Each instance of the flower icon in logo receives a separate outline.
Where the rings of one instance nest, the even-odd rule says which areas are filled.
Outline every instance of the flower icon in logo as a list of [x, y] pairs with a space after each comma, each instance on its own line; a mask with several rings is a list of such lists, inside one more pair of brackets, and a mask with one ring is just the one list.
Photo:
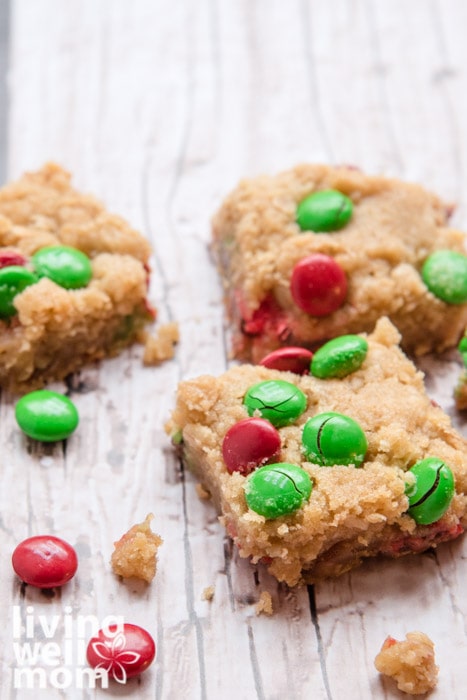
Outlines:
[[105, 630], [101, 629], [96, 636], [89, 641], [87, 649], [87, 658], [89, 663], [93, 668], [102, 670], [120, 684], [125, 684], [127, 679], [137, 675], [146, 669], [154, 659], [156, 650], [154, 641], [150, 635], [142, 628], [132, 624], [126, 623], [122, 625], [111, 625]]

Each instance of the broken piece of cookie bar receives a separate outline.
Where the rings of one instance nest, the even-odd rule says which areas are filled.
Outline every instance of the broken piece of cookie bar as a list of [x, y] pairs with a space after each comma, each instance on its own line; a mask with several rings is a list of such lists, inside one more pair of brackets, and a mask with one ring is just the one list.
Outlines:
[[436, 196], [420, 186], [384, 177], [366, 175], [354, 168], [304, 164], [274, 176], [263, 176], [242, 181], [226, 199], [213, 219], [213, 250], [223, 284], [227, 311], [232, 327], [233, 356], [242, 360], [259, 362], [263, 356], [281, 346], [302, 346], [313, 349], [331, 338], [348, 333], [370, 332], [380, 317], [387, 316], [400, 331], [404, 350], [415, 355], [441, 351], [456, 345], [467, 323], [467, 260], [464, 247], [464, 234], [448, 225], [450, 209]]
[[220, 377], [204, 376], [179, 384], [176, 406], [167, 427], [185, 462], [213, 498], [228, 533], [238, 547], [241, 555], [266, 564], [276, 578], [290, 585], [336, 576], [358, 565], [364, 558], [381, 554], [394, 557], [423, 551], [462, 534], [467, 521], [467, 443], [453, 428], [447, 415], [426, 396], [422, 375], [398, 347], [399, 333], [387, 319], [380, 319], [372, 335], [349, 335], [322, 346], [308, 375], [249, 365], [233, 367]]
[[48, 381], [60, 379], [89, 362], [114, 354], [133, 341], [146, 323], [154, 320], [155, 314], [147, 300], [149, 243], [120, 217], [111, 214], [93, 197], [78, 192], [70, 185], [70, 175], [57, 165], [49, 164], [37, 172], [28, 173], [0, 190], [0, 386], [14, 392], [23, 392], [43, 386]]

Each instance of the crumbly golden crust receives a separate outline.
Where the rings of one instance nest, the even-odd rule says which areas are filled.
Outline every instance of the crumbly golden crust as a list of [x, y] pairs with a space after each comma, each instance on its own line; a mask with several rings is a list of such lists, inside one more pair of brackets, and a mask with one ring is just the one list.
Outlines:
[[[371, 331], [380, 316], [388, 316], [402, 333], [402, 344], [405, 349], [416, 354], [443, 350], [456, 344], [467, 322], [467, 304], [448, 305], [431, 294], [420, 277], [421, 266], [428, 255], [436, 249], [450, 249], [463, 252], [464, 234], [447, 226], [447, 208], [437, 197], [419, 186], [381, 177], [367, 176], [356, 170], [342, 167], [334, 168], [322, 165], [302, 165], [273, 177], [265, 176], [243, 181], [227, 198], [213, 220], [213, 247], [225, 289], [227, 309], [234, 327], [234, 354], [242, 359], [257, 361], [270, 351], [283, 344], [313, 346], [337, 335]], [[345, 272], [350, 282], [346, 304], [329, 316], [318, 318], [307, 315], [294, 304], [289, 287], [293, 267], [303, 257], [318, 252], [333, 256]], [[313, 191], [335, 188], [353, 199], [354, 211], [351, 221], [340, 231], [328, 233], [301, 232], [295, 221], [296, 204]]]
[[111, 563], [114, 573], [125, 578], [135, 577], [150, 583], [156, 574], [157, 564], [157, 552], [163, 541], [161, 537], [151, 531], [150, 523], [154, 516], [149, 513], [143, 522], [132, 526], [114, 545], [115, 549], [111, 557]]
[[[387, 319], [382, 319], [368, 339], [369, 351], [361, 368], [344, 379], [320, 379], [248, 365], [232, 368], [219, 378], [204, 376], [180, 383], [175, 410], [167, 426], [176, 443], [181, 444], [185, 461], [213, 497], [229, 535], [235, 540], [242, 556], [267, 563], [272, 574], [291, 585], [337, 575], [359, 564], [362, 558], [381, 553], [394, 556], [423, 550], [461, 534], [467, 521], [467, 445], [451, 426], [449, 417], [426, 396], [421, 374], [397, 347], [398, 333]], [[282, 378], [299, 386], [308, 398], [308, 408], [295, 424], [280, 429], [282, 448], [278, 460], [301, 465], [311, 476], [314, 486], [309, 502], [294, 514], [268, 520], [247, 508], [244, 495], [245, 477], [239, 473], [229, 474], [223, 461], [221, 448], [224, 435], [233, 424], [248, 416], [242, 400], [249, 386], [261, 380]], [[355, 418], [366, 433], [369, 449], [362, 468], [339, 466], [325, 468], [304, 461], [301, 449], [301, 433], [303, 425], [309, 417], [325, 411], [337, 411]], [[434, 525], [418, 526], [407, 514], [408, 500], [405, 494], [406, 472], [416, 461], [428, 456], [437, 456], [448, 463], [455, 476], [456, 494], [446, 514]]]
[[464, 367], [458, 380], [457, 386], [455, 387], [454, 396], [456, 406], [458, 410], [467, 410], [467, 371]]
[[146, 366], [156, 366], [164, 362], [173, 358], [175, 354], [175, 347], [179, 341], [179, 327], [177, 322], [170, 322], [159, 326], [155, 335], [145, 335], [143, 339], [145, 346], [143, 358], [143, 364]]
[[122, 219], [107, 212], [101, 204], [92, 197], [77, 192], [70, 186], [70, 175], [57, 165], [49, 164], [37, 172], [25, 174], [20, 180], [0, 189], [0, 247], [16, 250], [28, 257], [44, 246], [67, 245], [83, 251], [91, 258], [93, 275], [87, 287], [68, 291], [45, 278], [26, 289], [14, 299], [18, 314], [10, 320], [0, 321], [0, 386], [15, 392], [23, 392], [42, 386], [48, 381], [62, 378], [86, 363], [115, 353], [134, 339], [145, 323], [154, 319], [146, 302], [147, 282], [147, 261], [150, 254], [150, 244]]
[[380, 652], [375, 659], [375, 667], [382, 674], [394, 679], [397, 683], [399, 690], [412, 695], [424, 694], [434, 689], [437, 683], [439, 669], [435, 662], [434, 645], [430, 638], [422, 632], [412, 632], [407, 634], [405, 641], [398, 641], [391, 637], [387, 637]]

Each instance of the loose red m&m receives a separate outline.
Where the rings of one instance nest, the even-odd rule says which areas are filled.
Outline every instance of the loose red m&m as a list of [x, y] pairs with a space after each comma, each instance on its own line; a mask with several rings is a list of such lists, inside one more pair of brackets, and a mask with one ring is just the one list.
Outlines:
[[234, 424], [226, 433], [222, 445], [223, 458], [227, 468], [230, 473], [237, 471], [245, 475], [249, 473], [259, 466], [278, 455], [281, 445], [280, 435], [273, 425], [265, 419], [252, 417], [242, 420]]
[[344, 304], [347, 294], [347, 279], [345, 273], [338, 263], [332, 257], [319, 253], [315, 253], [300, 260], [293, 269], [290, 284], [291, 294], [297, 306], [310, 315], [319, 317], [331, 314]]
[[143, 628], [134, 624], [125, 623], [121, 625], [111, 625], [106, 629], [100, 629], [96, 636], [90, 639], [87, 649], [87, 660], [92, 668], [105, 670], [109, 676], [119, 683], [124, 684], [128, 678], [138, 675], [146, 670], [155, 658], [156, 646], [152, 636]]
[[16, 574], [26, 583], [41, 588], [51, 588], [64, 585], [73, 577], [77, 570], [78, 562], [76, 553], [72, 546], [60, 538], [50, 535], [40, 535], [28, 538], [19, 544], [14, 551], [12, 557], [12, 564]]
[[283, 371], [289, 371], [300, 375], [309, 373], [311, 360], [313, 355], [311, 351], [302, 347], [289, 346], [275, 350], [264, 357], [259, 364], [268, 368]]

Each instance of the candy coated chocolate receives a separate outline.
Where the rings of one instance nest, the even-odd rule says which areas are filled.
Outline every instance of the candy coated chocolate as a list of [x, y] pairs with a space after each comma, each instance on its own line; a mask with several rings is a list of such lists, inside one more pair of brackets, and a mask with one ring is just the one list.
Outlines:
[[319, 317], [329, 315], [338, 309], [344, 304], [347, 294], [347, 279], [345, 273], [338, 263], [330, 256], [319, 253], [314, 253], [300, 260], [293, 269], [290, 284], [290, 290], [294, 301], [300, 309], [310, 315]]
[[351, 199], [342, 193], [336, 190], [323, 190], [311, 194], [306, 197], [298, 204], [296, 218], [298, 225], [302, 231], [327, 232], [339, 230], [345, 226], [351, 218], [353, 210], [353, 204]]
[[457, 252], [448, 250], [439, 250], [431, 254], [426, 260], [422, 268], [422, 278], [424, 282], [433, 295], [445, 302], [451, 304], [459, 304], [467, 302], [467, 256]]
[[464, 336], [459, 343], [458, 348], [459, 352], [461, 353], [463, 362], [465, 367], [467, 367], [467, 337], [465, 336]]
[[281, 440], [278, 431], [267, 419], [251, 417], [237, 422], [225, 434], [222, 445], [223, 458], [227, 468], [230, 473], [237, 471], [245, 475], [269, 460], [277, 457], [281, 446]]
[[260, 416], [270, 421], [274, 426], [279, 427], [293, 423], [306, 410], [307, 400], [305, 394], [296, 386], [289, 382], [282, 380], [267, 380], [258, 383], [250, 387], [245, 395], [243, 402], [250, 416], [260, 414]]
[[451, 469], [440, 459], [436, 457], [428, 457], [418, 462], [409, 470], [416, 478], [415, 485], [407, 487], [406, 491], [409, 501], [408, 514], [414, 519], [417, 524], [428, 525], [440, 519], [448, 509], [455, 492], [454, 478]]
[[359, 424], [351, 417], [335, 412], [324, 412], [309, 419], [304, 426], [302, 434], [302, 444], [306, 458], [311, 462], [322, 466], [351, 465], [358, 467], [363, 463], [368, 447], [366, 436]]
[[15, 250], [8, 249], [0, 250], [0, 269], [9, 266], [24, 266], [26, 263], [26, 258], [22, 254]]
[[53, 442], [67, 438], [76, 428], [79, 422], [78, 410], [69, 398], [59, 393], [48, 390], [38, 390], [27, 394], [18, 401], [15, 408], [15, 414], [18, 425], [25, 434], [36, 440], [44, 442]]
[[245, 485], [245, 496], [248, 507], [252, 510], [268, 519], [272, 519], [289, 514], [297, 510], [309, 499], [312, 489], [312, 484], [309, 474], [303, 469], [295, 464], [285, 463], [277, 463], [261, 467], [250, 474]]
[[52, 246], [41, 249], [32, 256], [32, 262], [39, 277], [46, 277], [52, 280], [57, 284], [67, 289], [74, 289], [85, 287], [91, 279], [92, 275], [92, 268], [89, 258], [81, 251], [71, 247], [65, 246]]
[[302, 347], [289, 346], [280, 348], [270, 353], [261, 360], [259, 364], [268, 368], [283, 371], [289, 371], [300, 375], [309, 373], [312, 356], [312, 352], [307, 349]]
[[129, 623], [124, 623], [119, 625], [110, 625], [104, 629], [100, 629], [95, 637], [91, 638], [87, 646], [86, 657], [90, 667], [106, 670], [109, 677], [121, 684], [125, 684], [127, 679], [138, 675], [146, 670], [154, 660], [156, 653], [156, 646], [153, 638], [145, 629], [137, 625]]
[[27, 287], [37, 282], [36, 276], [26, 268], [18, 265], [10, 265], [0, 269], [0, 318], [8, 318], [16, 314], [17, 311], [13, 303], [16, 295], [22, 292]]
[[332, 378], [336, 377], [341, 378], [359, 369], [366, 357], [368, 350], [368, 343], [363, 337], [356, 335], [344, 335], [329, 341], [316, 351], [313, 357], [311, 365], [311, 374], [319, 378]]
[[76, 573], [78, 562], [76, 553], [72, 546], [60, 538], [50, 535], [37, 535], [29, 538], [21, 542], [15, 549], [12, 555], [12, 565], [17, 575], [26, 583], [43, 589], [61, 586], [68, 582]]

